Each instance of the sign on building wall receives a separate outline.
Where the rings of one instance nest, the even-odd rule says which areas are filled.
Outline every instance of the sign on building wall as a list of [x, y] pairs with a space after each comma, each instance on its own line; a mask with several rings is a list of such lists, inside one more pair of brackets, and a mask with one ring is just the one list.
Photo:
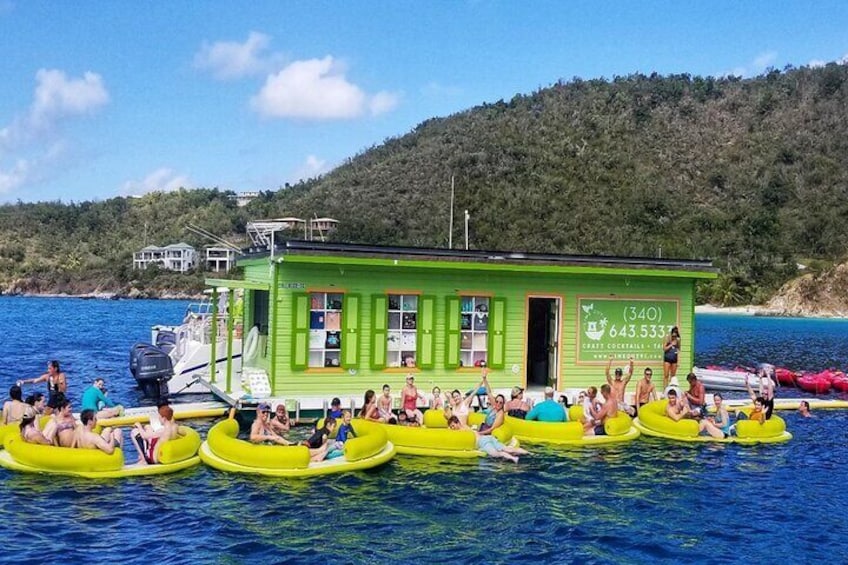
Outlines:
[[661, 361], [663, 340], [673, 326], [679, 325], [679, 300], [671, 299], [638, 298], [578, 297], [577, 340], [577, 363], [606, 363], [611, 354], [619, 359], [626, 359], [632, 356], [637, 361]]

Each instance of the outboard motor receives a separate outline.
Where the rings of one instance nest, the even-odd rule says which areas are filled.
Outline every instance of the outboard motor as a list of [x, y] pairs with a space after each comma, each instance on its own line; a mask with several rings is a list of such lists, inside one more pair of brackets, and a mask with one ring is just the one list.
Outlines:
[[144, 343], [138, 343], [132, 347], [130, 357], [130, 370], [137, 382], [145, 397], [156, 399], [168, 397], [168, 381], [172, 378], [174, 373], [171, 359], [167, 353], [158, 347]]
[[174, 331], [168, 330], [160, 330], [156, 336], [156, 346], [166, 353], [170, 354], [176, 346], [177, 337]]

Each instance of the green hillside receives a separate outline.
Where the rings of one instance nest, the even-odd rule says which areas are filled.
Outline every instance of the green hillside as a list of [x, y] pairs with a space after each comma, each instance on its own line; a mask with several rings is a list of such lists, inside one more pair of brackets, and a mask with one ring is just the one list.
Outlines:
[[323, 177], [263, 196], [245, 209], [237, 209], [222, 191], [200, 190], [79, 204], [22, 204], [0, 208], [0, 283], [35, 272], [85, 277], [96, 271], [124, 283], [131, 278], [128, 255], [143, 244], [145, 223], [150, 244], [193, 239], [181, 230], [189, 221], [220, 234], [241, 233], [246, 219], [287, 215], [336, 217], [341, 223], [337, 240], [445, 247], [448, 237], [450, 178], [456, 181], [454, 246], [462, 245], [462, 210], [470, 210], [470, 241], [473, 248], [711, 258], [723, 269], [723, 277], [702, 292], [702, 299], [723, 303], [762, 302], [783, 282], [795, 275], [798, 260], [823, 267], [843, 257], [848, 239], [848, 66], [832, 64], [825, 67], [777, 70], [751, 80], [692, 77], [688, 75], [618, 77], [612, 80], [573, 80], [443, 118], [427, 120], [411, 132], [364, 151]]

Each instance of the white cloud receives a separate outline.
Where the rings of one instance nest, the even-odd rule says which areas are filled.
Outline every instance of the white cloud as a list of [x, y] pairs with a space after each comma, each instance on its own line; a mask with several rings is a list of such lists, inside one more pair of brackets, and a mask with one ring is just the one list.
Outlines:
[[139, 181], [130, 180], [124, 183], [121, 188], [122, 194], [142, 194], [150, 192], [159, 191], [166, 192], [176, 190], [180, 188], [190, 188], [192, 183], [187, 175], [175, 173], [171, 168], [161, 167], [148, 174], [143, 180]]
[[305, 180], [316, 177], [329, 171], [332, 167], [329, 166], [326, 160], [321, 159], [314, 155], [308, 155], [306, 159], [294, 173], [292, 176], [293, 182], [297, 182], [301, 180]]
[[344, 66], [329, 55], [321, 59], [312, 59], [293, 62], [277, 73], [269, 75], [259, 93], [251, 99], [251, 107], [263, 117], [323, 120], [358, 118], [367, 111], [374, 115], [388, 112], [396, 107], [399, 99], [398, 95], [384, 91], [369, 96], [358, 86], [347, 79]]
[[244, 43], [240, 43], [232, 41], [220, 41], [209, 44], [204, 42], [194, 59], [194, 66], [199, 69], [210, 71], [215, 78], [222, 80], [228, 80], [266, 73], [272, 70], [275, 65], [279, 65], [282, 59], [282, 54], [267, 53], [271, 39], [268, 35], [257, 32], [250, 32]]
[[92, 113], [109, 102], [109, 95], [99, 74], [87, 72], [80, 78], [69, 78], [63, 71], [54, 69], [40, 69], [36, 74], [36, 85], [33, 95], [33, 101], [28, 110], [18, 113], [6, 127], [0, 128], [0, 193], [8, 192], [39, 182], [61, 168], [68, 143], [61, 135], [59, 125], [70, 118]]
[[841, 58], [837, 60], [837, 63], [842, 64], [848, 64], [848, 53], [847, 53], [841, 57]]
[[381, 91], [372, 96], [369, 102], [369, 107], [371, 115], [375, 116], [389, 112], [396, 108], [399, 102], [399, 96], [398, 94], [385, 91]]
[[321, 59], [311, 59], [292, 63], [279, 72], [268, 76], [262, 89], [251, 101], [252, 107], [263, 116], [269, 117], [319, 119], [345, 119], [358, 117], [362, 114], [366, 103], [366, 94], [357, 86], [349, 82], [345, 76], [344, 68], [329, 55]]
[[808, 66], [812, 68], [818, 68], [826, 66], [826, 62], [822, 60], [814, 59], [810, 61], [809, 60]]

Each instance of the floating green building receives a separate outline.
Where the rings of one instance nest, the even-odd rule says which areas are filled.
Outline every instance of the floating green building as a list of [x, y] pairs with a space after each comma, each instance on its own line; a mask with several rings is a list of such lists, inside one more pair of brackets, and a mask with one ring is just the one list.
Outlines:
[[[254, 338], [246, 341], [243, 362], [246, 370], [260, 368], [268, 375], [272, 396], [294, 399], [303, 397], [360, 396], [364, 390], [388, 383], [397, 389], [412, 372], [422, 393], [436, 386], [466, 390], [478, 382], [483, 364], [490, 369], [489, 379], [494, 388], [554, 386], [558, 391], [601, 384], [610, 354], [621, 367], [632, 355], [639, 373], [648, 365], [661, 374], [663, 338], [674, 325], [681, 330], [680, 372], [687, 372], [693, 364], [695, 282], [716, 277], [716, 270], [709, 261], [454, 250], [290, 241], [272, 251], [248, 256], [237, 263], [244, 269], [244, 280], [207, 279], [214, 295], [220, 288], [243, 289], [243, 309], [228, 325], [225, 346], [232, 357], [232, 337], [242, 324], [246, 334], [254, 327]], [[225, 374], [217, 373], [215, 386], [228, 394], [239, 384], [229, 364]]]

